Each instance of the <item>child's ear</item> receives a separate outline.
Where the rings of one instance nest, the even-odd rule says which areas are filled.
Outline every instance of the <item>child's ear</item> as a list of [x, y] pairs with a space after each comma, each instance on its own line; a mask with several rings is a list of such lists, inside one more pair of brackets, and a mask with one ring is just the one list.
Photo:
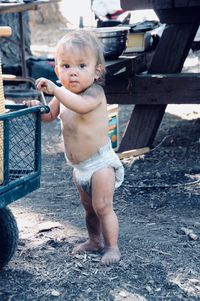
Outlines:
[[95, 78], [96, 80], [100, 78], [102, 76], [104, 67], [103, 66], [102, 64], [98, 64], [96, 67], [96, 71]]
[[58, 66], [56, 64], [54, 70], [58, 78], [59, 78], [59, 73]]

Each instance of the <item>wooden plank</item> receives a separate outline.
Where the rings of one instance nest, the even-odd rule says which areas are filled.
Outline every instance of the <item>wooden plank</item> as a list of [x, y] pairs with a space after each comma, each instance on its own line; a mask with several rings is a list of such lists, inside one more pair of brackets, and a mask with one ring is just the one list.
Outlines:
[[[2, 120], [0, 123], [0, 184], [2, 184], [4, 177], [4, 125]], [[0, 59], [0, 114], [4, 114], [5, 110], [5, 102], [3, 86], [2, 75], [1, 58]]]
[[123, 76], [117, 75], [119, 76], [115, 76], [112, 81], [108, 82], [106, 82], [104, 89], [106, 96], [108, 105], [109, 104], [116, 104], [114, 103], [121, 104], [133, 104], [134, 102], [134, 96], [132, 92], [134, 91], [134, 88], [132, 87], [133, 83], [134, 80], [129, 76], [130, 77], [121, 75]]
[[39, 5], [47, 4], [51, 4], [61, 1], [59, 0], [38, 0], [38, 1], [23, 3], [0, 3], [0, 14], [15, 13], [24, 12], [30, 10], [37, 10]]
[[200, 74], [188, 73], [183, 73], [179, 74], [158, 74], [135, 75], [133, 79], [129, 78], [115, 78], [111, 84], [107, 84], [105, 88], [106, 97], [109, 104], [113, 104], [117, 102], [119, 104], [136, 104], [141, 105], [148, 104], [146, 105], [171, 104], [200, 104]]
[[153, 0], [121, 0], [121, 7], [125, 10], [131, 10], [150, 9], [156, 9], [156, 10], [173, 8], [182, 7], [196, 7], [200, 6], [200, 1], [198, 0]]
[[127, 151], [121, 152], [122, 153], [117, 153], [118, 157], [121, 159], [132, 157], [134, 157], [142, 155], [149, 152], [150, 150], [150, 148], [148, 147], [144, 147], [146, 148], [135, 149]]
[[187, 56], [199, 26], [191, 23], [192, 24], [177, 24], [173, 25], [173, 24], [166, 25], [161, 38], [159, 42], [150, 66], [148, 73], [152, 74], [167, 73], [171, 74], [172, 73], [177, 73], [181, 72], [184, 62]]
[[160, 9], [164, 9], [173, 7], [173, 0], [161, 0], [163, 1], [157, 0], [121, 0], [121, 7], [125, 10], [151, 9], [153, 8]]
[[[130, 99], [131, 94], [127, 95], [127, 93], [130, 93], [131, 89], [130, 85], [132, 84], [132, 79], [136, 73], [140, 73], [146, 71], [153, 57], [154, 51], [147, 51], [149, 52], [140, 53], [129, 57], [125, 56], [120, 59], [116, 61], [106, 61], [106, 73], [105, 84], [104, 89], [107, 96], [107, 100], [109, 104], [116, 104], [114, 103], [123, 104], [129, 104], [133, 103], [132, 97]], [[128, 96], [126, 100], [120, 96]]]
[[200, 6], [200, 1], [198, 0], [174, 0], [174, 7], [195, 7]]
[[160, 10], [155, 10], [155, 11], [161, 22], [162, 23], [171, 23], [175, 24], [186, 23], [196, 23], [200, 24], [200, 6], [196, 7], [182, 7], [170, 9]]
[[122, 56], [117, 60], [110, 61], [106, 61], [106, 85], [111, 82], [112, 82], [115, 77], [119, 75], [124, 78], [128, 76], [134, 75], [135, 73], [139, 73], [144, 71], [147, 70], [147, 63], [151, 54], [143, 53], [139, 54], [136, 54], [129, 57], [130, 56]]
[[128, 150], [139, 148], [148, 147], [152, 145], [153, 141], [159, 125], [162, 120], [165, 110], [163, 110], [163, 106], [147, 106], [137, 105], [133, 110], [131, 117], [127, 125], [127, 128], [122, 138], [118, 151], [121, 152]]
[[189, 73], [185, 74], [181, 73], [182, 74], [158, 75], [152, 75], [136, 76], [134, 82], [133, 89], [133, 93], [134, 103], [141, 104], [150, 104], [154, 105], [159, 104], [200, 104], [200, 74], [195, 74]]
[[[149, 68], [148, 73], [174, 73], [181, 72], [185, 59], [187, 56], [193, 40], [199, 26], [196, 24], [172, 24], [167, 26], [166, 26], [156, 50], [156, 51]], [[163, 117], [165, 111], [166, 105], [135, 105], [132, 115], [119, 147], [119, 152], [131, 149], [146, 147], [152, 145], [153, 141]]]

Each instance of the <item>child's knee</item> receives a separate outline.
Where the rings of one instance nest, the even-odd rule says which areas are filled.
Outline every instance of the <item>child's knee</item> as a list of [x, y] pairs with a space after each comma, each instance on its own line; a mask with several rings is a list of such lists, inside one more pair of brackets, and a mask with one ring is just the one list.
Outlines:
[[104, 216], [108, 214], [109, 214], [110, 211], [113, 210], [112, 201], [111, 199], [105, 197], [97, 200], [93, 200], [93, 206], [94, 210], [99, 217]]

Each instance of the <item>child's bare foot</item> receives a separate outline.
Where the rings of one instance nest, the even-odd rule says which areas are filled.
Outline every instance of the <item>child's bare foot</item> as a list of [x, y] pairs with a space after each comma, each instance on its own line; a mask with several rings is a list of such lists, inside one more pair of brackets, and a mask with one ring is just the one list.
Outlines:
[[72, 253], [73, 255], [79, 253], [89, 251], [101, 251], [103, 249], [103, 245], [100, 243], [95, 242], [93, 241], [87, 240], [87, 241], [76, 246], [72, 251]]
[[101, 264], [104, 265], [108, 266], [112, 264], [116, 263], [120, 260], [121, 256], [121, 254], [118, 248], [108, 248], [106, 249], [101, 261]]

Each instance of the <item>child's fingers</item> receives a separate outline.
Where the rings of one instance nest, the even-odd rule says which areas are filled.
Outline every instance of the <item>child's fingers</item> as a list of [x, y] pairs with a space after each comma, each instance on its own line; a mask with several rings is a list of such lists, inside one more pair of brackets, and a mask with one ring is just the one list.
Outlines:
[[27, 101], [23, 101], [23, 104], [27, 106], [27, 107], [31, 107], [36, 106], [41, 104], [41, 102], [37, 100], [31, 100]]
[[36, 87], [38, 90], [42, 90], [45, 86], [46, 88], [47, 82], [48, 81], [44, 78], [40, 78], [36, 80]]
[[36, 80], [36, 87], [38, 90], [43, 92], [47, 94], [53, 94], [55, 84], [51, 81], [45, 78], [40, 78]]
[[37, 79], [36, 79], [35, 83], [36, 83], [37, 86], [40, 82], [45, 81], [46, 81], [46, 79], [42, 77]]

